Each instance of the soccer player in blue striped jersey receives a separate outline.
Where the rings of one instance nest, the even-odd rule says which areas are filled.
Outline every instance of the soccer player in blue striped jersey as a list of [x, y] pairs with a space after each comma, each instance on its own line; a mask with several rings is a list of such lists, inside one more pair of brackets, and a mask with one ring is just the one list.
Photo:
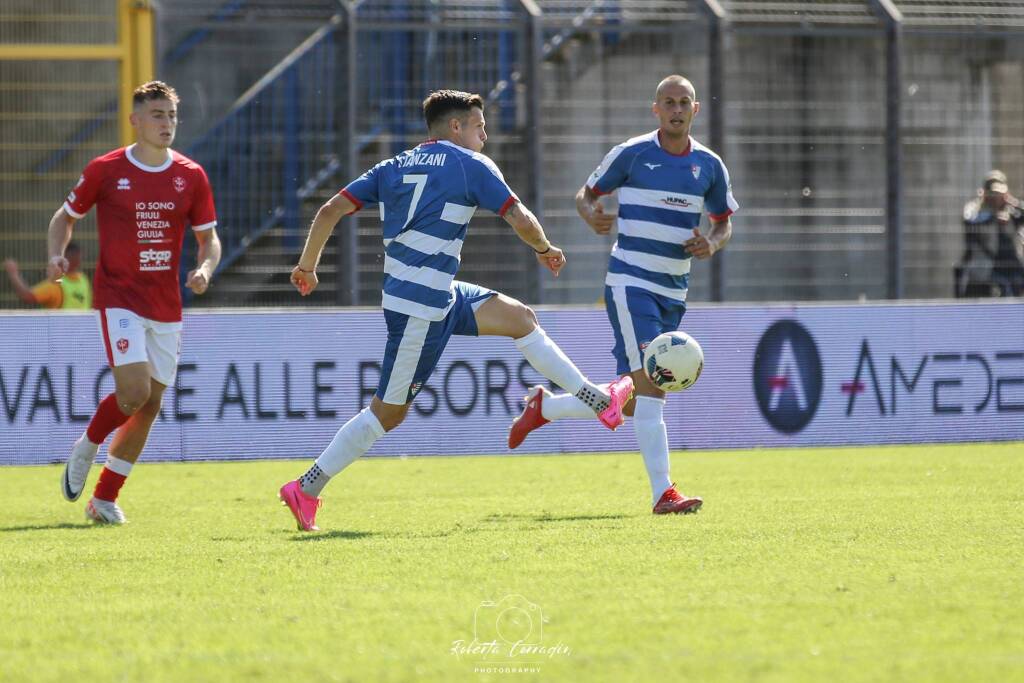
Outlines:
[[[598, 235], [608, 234], [617, 224], [618, 235], [610, 256], [604, 291], [607, 312], [614, 332], [617, 373], [633, 378], [637, 396], [626, 405], [625, 413], [633, 417], [638, 443], [650, 479], [654, 514], [695, 512], [702, 504], [701, 498], [689, 498], [678, 492], [670, 478], [668, 440], [663, 414], [666, 394], [652, 384], [641, 367], [644, 349], [659, 334], [677, 329], [685, 312], [691, 257], [707, 259], [726, 245], [732, 233], [730, 217], [739, 207], [732, 194], [728, 172], [719, 156], [690, 136], [691, 125], [700, 108], [692, 83], [680, 75], [671, 75], [658, 84], [652, 110], [659, 123], [658, 130], [631, 139], [613, 148], [576, 196], [578, 213]], [[509, 442], [518, 445], [529, 432], [555, 419], [585, 416], [584, 407], [573, 395], [552, 395], [540, 386], [531, 389], [524, 412], [513, 424]], [[619, 202], [618, 215], [605, 211], [600, 198], [617, 190]], [[698, 227], [703, 211], [709, 214], [711, 228], [705, 236]]]
[[410, 405], [435, 368], [451, 335], [494, 335], [511, 337], [532, 367], [559, 386], [612, 430], [623, 422], [622, 410], [633, 394], [632, 378], [623, 377], [602, 388], [591, 383], [540, 328], [533, 310], [517, 300], [488, 289], [455, 280], [468, 224], [479, 206], [501, 215], [536, 254], [536, 260], [556, 277], [566, 263], [563, 251], [548, 240], [540, 223], [511, 190], [496, 165], [480, 152], [487, 138], [481, 96], [447, 89], [433, 92], [423, 103], [423, 112], [431, 139], [375, 166], [348, 185], [320, 208], [291, 280], [302, 295], [308, 295], [318, 284], [316, 270], [324, 245], [340, 218], [367, 205], [377, 204], [382, 221], [385, 253], [382, 306], [389, 331], [378, 388], [369, 406], [346, 423], [304, 476], [281, 487], [279, 496], [294, 514], [300, 530], [316, 530], [315, 517], [324, 485], [404, 420]]

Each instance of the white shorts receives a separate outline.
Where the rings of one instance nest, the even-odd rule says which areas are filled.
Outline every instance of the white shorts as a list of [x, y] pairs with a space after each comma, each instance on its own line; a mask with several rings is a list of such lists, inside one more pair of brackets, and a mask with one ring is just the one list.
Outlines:
[[175, 380], [180, 352], [182, 322], [161, 322], [141, 317], [128, 309], [111, 308], [98, 310], [99, 324], [109, 364], [113, 367], [148, 361], [152, 378], [166, 386], [172, 385]]

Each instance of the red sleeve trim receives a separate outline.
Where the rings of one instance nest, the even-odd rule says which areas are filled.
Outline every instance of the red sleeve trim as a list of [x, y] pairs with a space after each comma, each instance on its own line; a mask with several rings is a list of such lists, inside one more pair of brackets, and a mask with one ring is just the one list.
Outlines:
[[709, 218], [714, 222], [722, 222], [731, 216], [733, 212], [730, 208], [727, 211], [720, 214], [709, 214]]
[[356, 206], [355, 211], [359, 211], [363, 206], [364, 204], [346, 189], [342, 189], [338, 193], [347, 199]]
[[515, 195], [511, 195], [505, 202], [499, 210], [498, 215], [502, 217], [519, 201]]
[[595, 185], [593, 186], [588, 186], [588, 188], [598, 196], [605, 196], [611, 194], [610, 192], [605, 192], [601, 190]]

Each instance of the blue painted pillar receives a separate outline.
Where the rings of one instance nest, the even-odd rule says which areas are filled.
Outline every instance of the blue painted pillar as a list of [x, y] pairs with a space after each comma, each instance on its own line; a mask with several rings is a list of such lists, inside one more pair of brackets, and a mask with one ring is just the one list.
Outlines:
[[301, 112], [299, 77], [297, 68], [293, 65], [283, 74], [285, 87], [283, 126], [283, 188], [284, 192], [283, 205], [284, 209], [283, 222], [283, 246], [290, 248], [297, 248], [299, 244], [300, 199], [298, 195], [300, 184], [300, 154], [301, 150], [299, 136]]

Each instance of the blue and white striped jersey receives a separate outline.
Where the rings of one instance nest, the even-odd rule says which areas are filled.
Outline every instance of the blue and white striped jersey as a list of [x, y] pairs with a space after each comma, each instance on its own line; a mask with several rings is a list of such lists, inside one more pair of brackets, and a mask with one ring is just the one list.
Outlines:
[[368, 204], [378, 204], [382, 222], [385, 255], [382, 305], [384, 309], [431, 321], [444, 319], [456, 299], [451, 285], [460, 264], [461, 250], [469, 222], [479, 205], [502, 216], [518, 201], [497, 167], [488, 157], [446, 141], [430, 140], [382, 162], [345, 187], [341, 192], [358, 207]]
[[688, 149], [681, 156], [670, 153], [661, 148], [657, 130], [631, 139], [613, 148], [587, 181], [588, 187], [600, 196], [618, 190], [619, 208], [617, 223], [618, 237], [612, 249], [605, 283], [610, 286], [627, 286], [638, 287], [675, 300], [686, 301], [691, 256], [682, 244], [699, 225], [702, 211], [706, 210], [713, 221], [723, 220], [739, 208], [732, 194], [728, 172], [720, 157], [691, 137]]

